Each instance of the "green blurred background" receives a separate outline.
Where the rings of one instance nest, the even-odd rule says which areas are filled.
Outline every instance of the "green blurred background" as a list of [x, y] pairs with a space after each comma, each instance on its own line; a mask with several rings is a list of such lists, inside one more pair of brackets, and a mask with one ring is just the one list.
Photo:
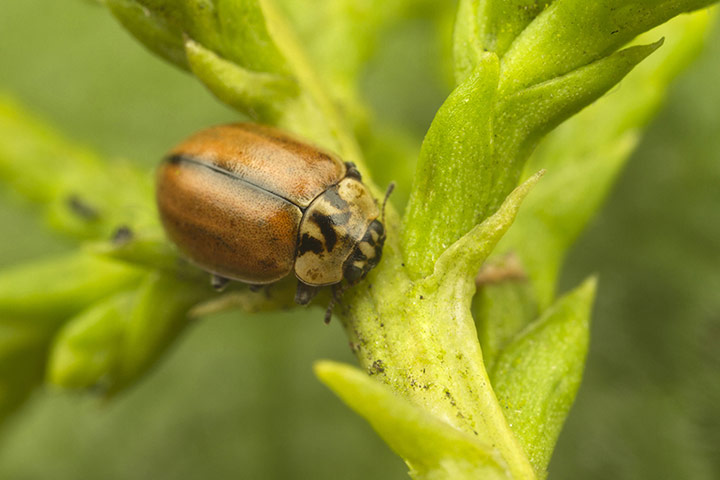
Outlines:
[[[673, 87], [668, 102], [651, 127], [604, 209], [572, 251], [562, 282], [563, 290], [595, 271], [601, 276], [586, 378], [551, 465], [551, 479], [720, 478], [720, 60], [720, 32], [717, 28], [701, 58]], [[207, 318], [191, 329], [141, 384], [108, 404], [85, 395], [40, 390], [0, 431], [0, 479], [153, 479], [238, 478], [389, 479], [406, 478], [405, 467], [364, 424], [312, 377], [311, 362], [322, 357], [353, 362], [339, 323], [324, 326], [318, 309], [262, 316], [226, 315]], [[0, 92], [8, 93], [65, 134], [110, 157], [121, 157], [151, 167], [170, 145], [200, 127], [236, 119], [237, 115], [214, 100], [197, 82], [147, 53], [111, 19], [106, 11], [88, 2], [5, 1], [0, 4]], [[365, 92], [381, 119], [402, 123], [420, 138], [447, 91], [436, 66], [441, 52], [432, 23], [417, 18], [388, 33], [364, 80]], [[47, 231], [28, 205], [0, 186], [0, 268], [72, 248], [72, 243]]]

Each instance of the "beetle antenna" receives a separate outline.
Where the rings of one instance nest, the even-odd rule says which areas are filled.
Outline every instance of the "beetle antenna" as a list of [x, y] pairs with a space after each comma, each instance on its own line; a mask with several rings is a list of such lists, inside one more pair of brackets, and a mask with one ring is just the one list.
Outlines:
[[392, 182], [388, 185], [382, 206], [381, 215], [381, 221], [384, 225], [385, 217], [385, 208], [389, 198], [395, 187], [395, 182]]

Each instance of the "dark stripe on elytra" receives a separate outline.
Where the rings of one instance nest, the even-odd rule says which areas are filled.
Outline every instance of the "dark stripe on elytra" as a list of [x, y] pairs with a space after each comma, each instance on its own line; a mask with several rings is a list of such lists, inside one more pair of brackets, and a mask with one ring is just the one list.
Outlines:
[[303, 207], [294, 203], [293, 201], [277, 193], [267, 189], [235, 174], [216, 165], [198, 160], [190, 156], [182, 154], [174, 154], [166, 157], [165, 161], [174, 165], [179, 165], [184, 163], [207, 169], [230, 178], [237, 181], [242, 182], [251, 187], [283, 200], [294, 205], [304, 212], [307, 207]]
[[337, 235], [329, 217], [316, 211], [311, 216], [310, 220], [314, 222], [320, 229], [325, 241], [325, 245], [328, 252], [331, 252], [337, 242]]
[[318, 254], [324, 251], [323, 246], [321, 241], [311, 236], [307, 233], [304, 233], [301, 238], [299, 247], [298, 248], [298, 256], [302, 256], [309, 251]]

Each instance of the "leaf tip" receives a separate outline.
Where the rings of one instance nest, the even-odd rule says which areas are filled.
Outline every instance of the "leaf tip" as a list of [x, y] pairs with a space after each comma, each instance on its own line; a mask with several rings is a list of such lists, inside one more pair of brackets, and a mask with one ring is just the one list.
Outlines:
[[356, 373], [357, 373], [355, 368], [344, 364], [329, 360], [317, 360], [313, 366], [313, 371], [318, 379], [327, 386], [334, 390], [335, 390], [341, 378], [346, 378]]
[[586, 279], [578, 288], [579, 295], [587, 299], [589, 304], [594, 299], [597, 289], [598, 281], [598, 275], [594, 274]]
[[527, 195], [545, 174], [547, 169], [541, 169], [530, 177], [513, 191], [508, 198], [515, 197], [518, 201], [518, 203], [524, 199]]
[[315, 374], [319, 379], [324, 381], [331, 374], [334, 369], [334, 362], [327, 360], [317, 360], [313, 365], [313, 370]]

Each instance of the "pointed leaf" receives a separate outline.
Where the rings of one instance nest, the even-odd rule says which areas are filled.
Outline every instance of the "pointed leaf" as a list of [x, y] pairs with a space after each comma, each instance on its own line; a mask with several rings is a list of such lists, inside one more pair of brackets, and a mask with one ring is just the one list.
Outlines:
[[[398, 303], [385, 299], [380, 322], [376, 317], [361, 327], [351, 326], [351, 340], [360, 343], [354, 349], [369, 372], [375, 372], [397, 392], [426, 408], [460, 430], [473, 433], [485, 442], [494, 446], [507, 464], [508, 471], [516, 478], [533, 478], [532, 468], [511, 432], [488, 380], [469, 307], [475, 289], [474, 278], [479, 266], [512, 222], [522, 200], [542, 174], [538, 174], [513, 192], [497, 212], [460, 239], [443, 253], [436, 263], [433, 274], [411, 285], [409, 292], [403, 292], [397, 297]], [[393, 288], [401, 287], [408, 282], [393, 280]], [[385, 291], [377, 282], [375, 288]], [[399, 314], [397, 321], [391, 319]]]
[[482, 348], [484, 362], [488, 371], [492, 371], [498, 355], [512, 339], [532, 321], [537, 318], [538, 311], [532, 285], [526, 280], [501, 281], [496, 284], [479, 284], [477, 293], [473, 300], [473, 305], [472, 309], [479, 340]]
[[373, 379], [354, 367], [324, 360], [315, 364], [315, 374], [349, 406], [368, 421], [388, 445], [405, 460], [409, 467], [411, 476], [416, 479], [452, 478], [457, 479], [510, 479], [503, 461], [491, 447], [449, 425], [393, 393], [388, 387]]
[[195, 305], [217, 294], [208, 286], [200, 288], [196, 282], [189, 282], [158, 273], [151, 273], [139, 288], [135, 302], [126, 323], [121, 346], [117, 381], [112, 387], [113, 392], [134, 381], [143, 373], [154, 364], [158, 357], [165, 351], [188, 324], [189, 319], [188, 312]]
[[434, 277], [444, 278], [448, 275], [464, 278], [474, 278], [481, 265], [489, 255], [496, 244], [512, 224], [524, 199], [543, 175], [545, 171], [540, 171], [531, 177], [511, 193], [496, 213], [481, 224], [475, 227], [447, 249], [440, 257], [435, 265]]
[[253, 72], [220, 57], [200, 44], [188, 39], [185, 43], [187, 59], [192, 71], [206, 86], [212, 93], [225, 103], [255, 119], [260, 119], [272, 123], [276, 122], [282, 113], [283, 103], [297, 94], [297, 85], [288, 77], [271, 73]]
[[[463, 22], [473, 23], [472, 36], [476, 38], [477, 46], [483, 50], [495, 52], [501, 59], [515, 39], [535, 17], [541, 13], [552, 1], [524, 0], [472, 0], [468, 1], [460, 1], [458, 21], [462, 10]], [[467, 26], [462, 29], [470, 32]]]
[[616, 84], [638, 64], [661, 45], [662, 41], [651, 45], [631, 47], [560, 77], [522, 90], [502, 99], [497, 107], [499, 112], [496, 127], [496, 133], [499, 143], [496, 153], [502, 158], [517, 156], [513, 149], [530, 152], [541, 137], [560, 123], [586, 106], [606, 92]]
[[65, 388], [80, 388], [101, 387], [104, 392], [115, 393], [133, 383], [152, 366], [172, 342], [186, 327], [189, 319], [188, 311], [195, 305], [213, 294], [209, 288], [199, 288], [197, 283], [190, 283], [156, 273], [147, 275], [137, 290], [125, 291], [99, 301], [69, 321], [57, 335], [49, 362], [48, 378], [52, 383]]
[[[525, 176], [546, 167], [549, 173], [525, 204], [515, 223], [497, 247], [498, 253], [515, 252], [526, 269], [534, 288], [541, 308], [547, 308], [552, 301], [558, 274], [568, 249], [597, 210], [615, 179], [637, 144], [643, 127], [661, 105], [671, 81], [684, 70], [703, 45], [711, 24], [711, 16], [705, 11], [677, 18], [639, 38], [639, 42], [654, 38], [666, 37], [664, 46], [644, 61], [623, 80], [620, 88], [605, 96], [553, 132], [540, 145], [526, 167]], [[528, 237], [533, 239], [531, 244], [527, 242]]]
[[159, 13], [148, 8], [138, 1], [132, 0], [102, 0], [108, 7], [121, 24], [131, 31], [136, 38], [154, 53], [162, 57], [181, 68], [189, 70], [183, 46], [182, 29], [166, 19]]
[[502, 60], [502, 75], [500, 89], [504, 92], [514, 91], [555, 78], [602, 58], [628, 42], [636, 36], [661, 24], [677, 15], [711, 5], [716, 0], [597, 0], [590, 2], [583, 0], [556, 0], [537, 17], [514, 42]]
[[20, 318], [52, 327], [69, 316], [81, 310], [87, 305], [117, 290], [133, 285], [141, 277], [142, 271], [123, 264], [79, 252], [63, 256], [36, 261], [3, 270], [0, 274], [0, 320], [4, 318]]
[[111, 384], [116, 378], [124, 331], [135, 300], [135, 292], [123, 292], [99, 301], [68, 321], [55, 337], [48, 362], [47, 373], [47, 381], [59, 387], [80, 389], [101, 386], [102, 382]]
[[469, 75], [475, 70], [486, 49], [485, 49], [480, 37], [478, 22], [479, 11], [482, 0], [460, 0], [458, 6], [453, 35], [453, 55], [455, 80], [458, 85], [464, 82]]
[[248, 70], [284, 75], [289, 73], [282, 55], [269, 34], [261, 2], [257, 0], [105, 0], [107, 5], [124, 26], [149, 48], [175, 64], [187, 67], [183, 45], [188, 37], [219, 56]]
[[472, 75], [451, 94], [437, 113], [423, 143], [412, 192], [407, 209], [402, 239], [404, 246], [405, 262], [411, 273], [418, 276], [430, 274], [436, 260], [445, 249], [483, 219], [481, 211], [477, 208], [492, 189], [492, 178], [496, 170], [503, 167], [491, 162], [492, 106], [497, 83], [498, 67], [497, 57], [492, 54], [486, 54]]
[[573, 402], [581, 381], [589, 340], [589, 322], [596, 284], [595, 279], [589, 279], [575, 290], [559, 300], [506, 347], [498, 357], [490, 377], [499, 401], [515, 435], [521, 443], [539, 477], [544, 479], [549, 460], [566, 417]]
[[0, 323], [0, 423], [26, 400], [33, 390], [41, 383], [44, 369], [45, 351], [50, 334], [34, 325], [27, 325], [24, 321], [3, 317]]

